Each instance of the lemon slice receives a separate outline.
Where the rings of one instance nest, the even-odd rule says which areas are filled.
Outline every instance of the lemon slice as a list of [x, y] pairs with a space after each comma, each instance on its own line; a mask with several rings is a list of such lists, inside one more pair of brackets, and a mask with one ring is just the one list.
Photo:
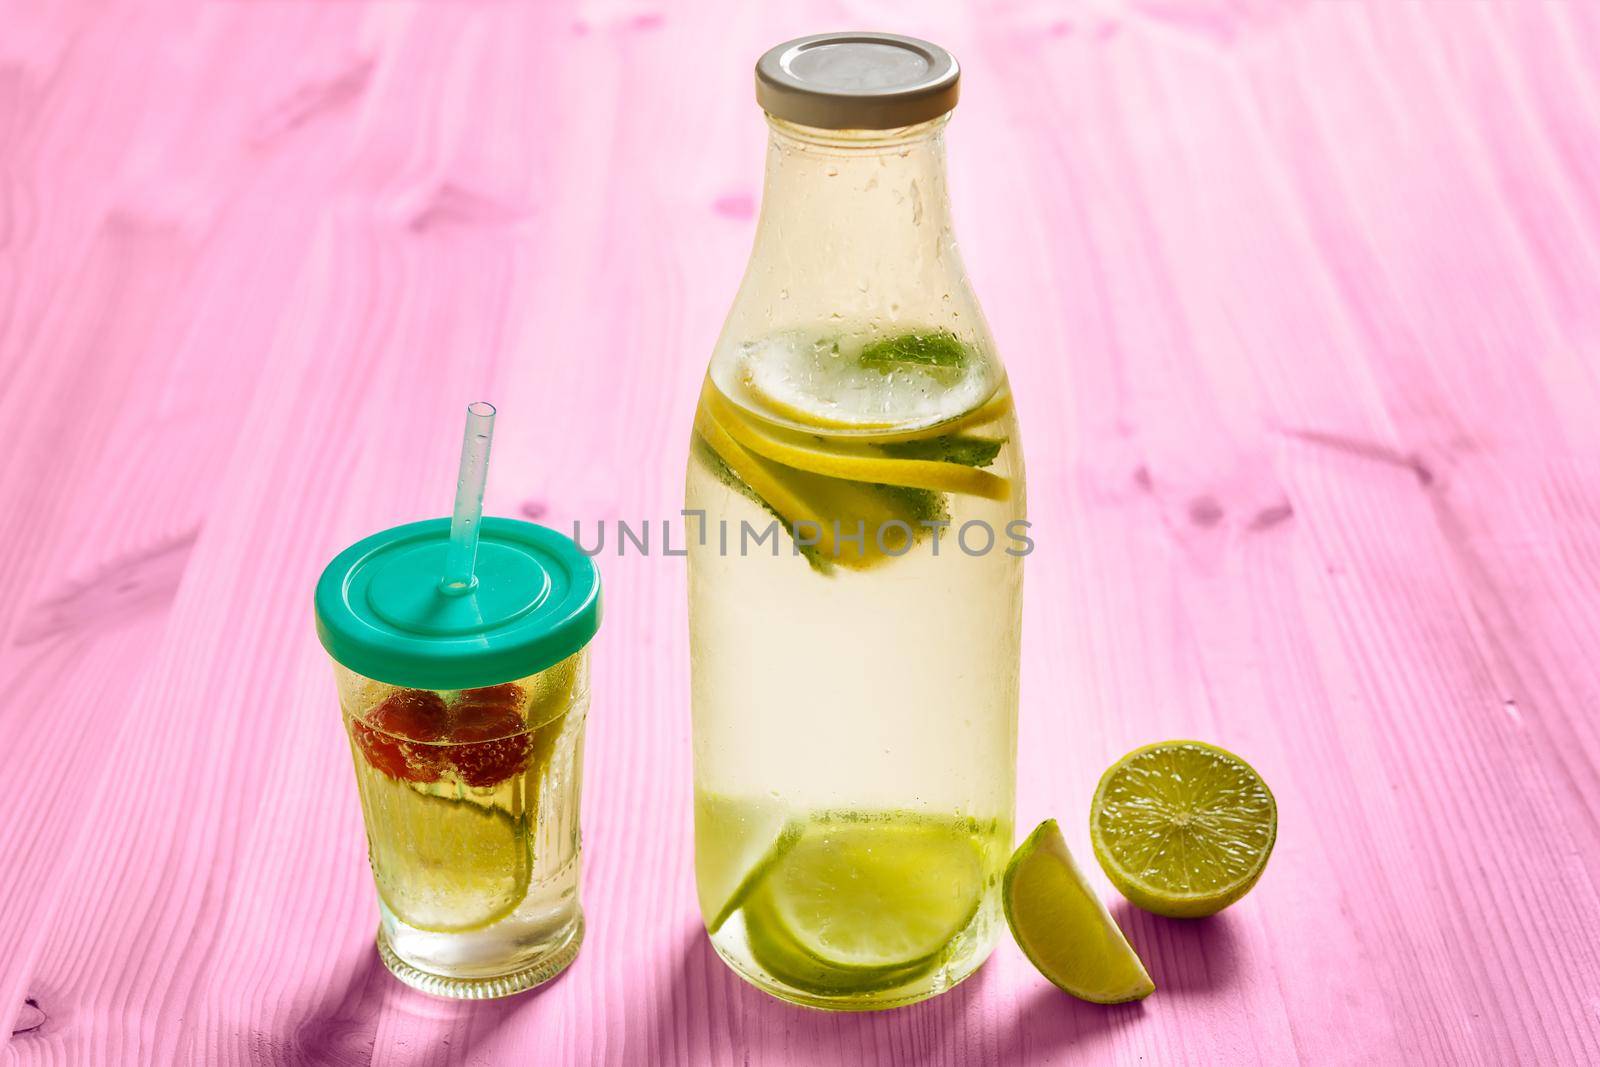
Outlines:
[[742, 345], [734, 362], [722, 374], [724, 388], [741, 392], [759, 409], [803, 426], [845, 431], [868, 430], [935, 423], [979, 405], [993, 385], [994, 363], [975, 349], [946, 332], [932, 329], [873, 340], [864, 335], [819, 338], [797, 332], [780, 333]]
[[1146, 746], [1125, 756], [1103, 774], [1091, 808], [1091, 835], [1097, 860], [1118, 890], [1138, 907], [1169, 917], [1208, 916], [1240, 899], [1260, 878], [1277, 837], [1277, 817], [1274, 797], [1260, 776], [1244, 760], [1220, 748], [1196, 741], [1170, 741]]
[[794, 427], [831, 433], [848, 433], [892, 430], [898, 423], [887, 419], [858, 419], [849, 421], [803, 407], [765, 392], [756, 381], [747, 377], [741, 381], [747, 398], [764, 412]]
[[1012, 410], [1013, 402], [1009, 387], [1003, 384], [989, 398], [977, 407], [954, 417], [906, 428], [902, 422], [883, 421], [847, 423], [766, 398], [751, 396], [751, 401], [763, 410], [748, 412], [753, 417], [779, 428], [809, 432], [815, 431], [836, 439], [869, 441], [874, 444], [908, 441], [947, 435], [996, 421]]
[[749, 451], [784, 466], [831, 478], [964, 494], [1000, 501], [1010, 498], [1010, 480], [973, 466], [936, 460], [891, 458], [865, 447], [834, 441], [826, 449], [783, 438], [746, 418], [709, 383], [701, 399], [711, 416], [732, 439]]
[[959, 433], [994, 422], [1011, 412], [1013, 403], [1009, 387], [1004, 384], [979, 406], [956, 417], [932, 425], [872, 434], [869, 440], [878, 445], [921, 440]]
[[424, 789], [371, 772], [362, 780], [371, 864], [381, 899], [393, 914], [411, 927], [432, 932], [464, 932], [488, 926], [512, 913], [526, 896], [531, 872], [531, 854], [526, 836], [509, 813], [499, 807], [429, 793]]
[[1103, 904], [1083, 878], [1053, 818], [1043, 822], [1016, 851], [1005, 870], [1002, 893], [1006, 917], [1018, 945], [1037, 969], [1058, 988], [1085, 1001], [1108, 1004], [1140, 1000], [1156, 988], [1139, 958]]
[[[744, 448], [703, 407], [696, 413], [696, 431], [734, 476], [789, 525], [791, 535], [797, 531], [808, 539], [815, 538], [813, 549], [820, 560], [862, 570], [892, 556], [903, 554], [919, 531], [920, 520], [933, 518], [924, 500], [898, 496], [881, 487], [817, 475], [781, 466]], [[859, 544], [852, 533], [862, 533]]]
[[777, 979], [795, 988], [823, 995], [875, 991], [900, 985], [935, 965], [951, 942], [971, 923], [981, 903], [985, 882], [981, 843], [965, 824], [916, 818], [839, 816], [812, 822], [771, 868], [744, 908], [746, 933], [753, 957]]

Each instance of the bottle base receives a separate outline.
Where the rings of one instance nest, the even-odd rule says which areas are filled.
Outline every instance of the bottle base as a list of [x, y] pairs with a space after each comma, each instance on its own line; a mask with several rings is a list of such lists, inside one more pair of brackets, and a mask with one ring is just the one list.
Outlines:
[[919, 980], [913, 987], [861, 995], [819, 996], [782, 984], [761, 972], [752, 969], [731, 952], [727, 951], [712, 938], [712, 946], [723, 963], [741, 979], [765, 994], [783, 1002], [815, 1010], [848, 1013], [887, 1010], [913, 1005], [948, 992], [977, 972], [992, 954], [994, 942], [974, 955], [941, 968]]
[[404, 959], [397, 953], [384, 928], [380, 925], [376, 940], [380, 956], [387, 969], [401, 982], [424, 993], [445, 998], [471, 1000], [492, 999], [511, 996], [537, 987], [555, 978], [571, 964], [581, 948], [585, 931], [583, 916], [580, 912], [574, 918], [567, 931], [553, 942], [547, 951], [513, 971], [497, 975], [463, 977], [438, 974], [418, 968]]

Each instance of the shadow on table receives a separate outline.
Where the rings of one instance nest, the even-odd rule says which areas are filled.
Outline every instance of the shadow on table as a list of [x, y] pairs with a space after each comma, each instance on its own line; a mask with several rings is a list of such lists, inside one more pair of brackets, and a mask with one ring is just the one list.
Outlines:
[[466, 1023], [461, 1039], [471, 1044], [484, 1042], [534, 1000], [557, 986], [565, 974], [542, 986], [513, 997], [479, 1001], [436, 998], [410, 989], [388, 974], [376, 950], [370, 944], [342, 965], [338, 981], [318, 1007], [297, 1026], [293, 1041], [293, 1062], [329, 1067], [370, 1067], [373, 1063], [431, 1062], [439, 1058], [436, 1048], [419, 1048], [399, 1061], [392, 1052], [386, 1058], [374, 1059], [379, 1016], [386, 1011], [400, 1011], [444, 1026], [448, 1032]]
[[805, 1063], [907, 1062], [1012, 1063], [1068, 1046], [1086, 1051], [1142, 1013], [1141, 1005], [1107, 1008], [1080, 1003], [1043, 983], [1023, 993], [1018, 1012], [992, 986], [997, 968], [987, 965], [956, 988], [932, 1000], [887, 1011], [863, 1013], [826, 1013], [781, 1002], [744, 983], [718, 959], [703, 931], [696, 925], [682, 935], [670, 997], [664, 998], [653, 1019], [632, 1021], [628, 1046], [643, 1054], [642, 1063], [671, 1064], [798, 1062]]
[[[641, 1062], [672, 1064], [793, 1062], [866, 1062], [890, 1055], [898, 1062], [1025, 1062], [1065, 1051], [1089, 1052], [1121, 1030], [1134, 1026], [1147, 1010], [1144, 1003], [1104, 1006], [1077, 1001], [1037, 978], [1012, 999], [991, 987], [996, 967], [989, 965], [947, 994], [922, 1003], [884, 1012], [856, 1014], [818, 1012], [780, 1002], [744, 983], [718, 959], [702, 929], [696, 924], [682, 932], [668, 991], [650, 1017], [630, 1019], [627, 1047], [643, 1055]], [[1140, 952], [1165, 1001], [1220, 993], [1237, 981], [1240, 955], [1235, 921], [1225, 914], [1202, 920], [1171, 920], [1145, 913], [1124, 903], [1112, 908], [1115, 917]]]
[[1116, 1031], [1132, 1026], [1145, 1012], [1144, 1004], [1100, 1005], [1087, 1003], [1066, 995], [1040, 978], [1037, 988], [1022, 992], [1016, 1012], [999, 1025], [1000, 1043], [997, 1063], [1006, 1064], [1035, 1062], [1040, 1058], [1070, 1048], [1078, 1052], [1087, 1052], [1105, 1041]]
[[[1065, 1051], [1088, 1052], [1137, 1022], [1146, 1012], [1144, 1003], [1104, 1006], [1077, 1001], [1034, 977], [1013, 996], [992, 988], [996, 968], [990, 964], [948, 993], [925, 1002], [887, 1011], [855, 1014], [817, 1011], [783, 1003], [749, 986], [721, 962], [698, 922], [683, 929], [670, 965], [661, 971], [654, 1006], [627, 1012], [620, 1061], [668, 1065], [867, 1062], [889, 1057], [898, 1062], [1025, 1062]], [[372, 1063], [379, 1015], [384, 1011], [421, 1012], [440, 1022], [471, 1021], [463, 1040], [473, 1046], [485, 1041], [518, 1013], [562, 981], [499, 1001], [447, 1001], [413, 993], [389, 977], [371, 946], [345, 962], [334, 986], [297, 1029], [293, 1043], [297, 1063], [367, 1066]], [[1168, 920], [1118, 902], [1111, 911], [1144, 960], [1165, 1004], [1175, 998], [1206, 997], [1225, 991], [1236, 982], [1241, 962], [1236, 921], [1225, 914], [1202, 920]], [[417, 1049], [418, 1060], [434, 1058], [438, 1050]]]
[[[1164, 1001], [1222, 991], [1235, 982], [1240, 964], [1234, 921], [1224, 915], [1198, 920], [1172, 920], [1141, 911], [1124, 901], [1111, 906], [1112, 914], [1143, 960]], [[1116, 1005], [1098, 1005], [1076, 1000], [1040, 981], [1040, 989], [1026, 994], [1004, 1034], [999, 1063], [1020, 1062], [1069, 1047], [1081, 1051], [1099, 1043], [1116, 1031], [1134, 1025], [1146, 1012], [1145, 1002]]]
[[361, 953], [343, 962], [333, 987], [312, 1013], [300, 1022], [293, 1035], [293, 1052], [302, 1062], [321, 1065], [366, 1065], [372, 1061], [378, 1011], [383, 999], [383, 984], [388, 978], [376, 950], [369, 945]]
[[1202, 995], [1225, 990], [1236, 983], [1241, 963], [1236, 920], [1225, 912], [1203, 919], [1169, 919], [1143, 911], [1123, 900], [1110, 907], [1112, 914], [1140, 955], [1157, 986], [1158, 994]]

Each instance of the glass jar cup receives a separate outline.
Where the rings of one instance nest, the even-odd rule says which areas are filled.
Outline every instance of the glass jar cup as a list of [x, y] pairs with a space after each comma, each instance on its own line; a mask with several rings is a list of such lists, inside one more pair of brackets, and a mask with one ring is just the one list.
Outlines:
[[454, 691], [400, 687], [366, 677], [335, 662], [342, 714], [352, 753], [381, 915], [378, 944], [383, 961], [404, 982], [433, 993], [468, 998], [506, 995], [550, 979], [573, 960], [583, 937], [583, 922], [578, 891], [580, 854], [579, 805], [584, 725], [589, 698], [587, 650], [582, 650], [545, 670], [493, 686]]

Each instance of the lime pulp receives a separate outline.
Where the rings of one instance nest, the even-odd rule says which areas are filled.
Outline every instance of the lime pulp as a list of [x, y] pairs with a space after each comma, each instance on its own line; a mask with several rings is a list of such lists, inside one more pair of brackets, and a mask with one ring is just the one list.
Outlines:
[[1111, 882], [1135, 905], [1164, 916], [1186, 918], [1208, 916], [1240, 899], [1260, 879], [1277, 835], [1277, 811], [1271, 790], [1248, 763], [1223, 749], [1198, 741], [1169, 741], [1143, 747], [1125, 756], [1104, 773], [1092, 802], [1090, 828], [1095, 855]]
[[1015, 852], [1005, 872], [1002, 893], [1007, 921], [1020, 948], [1037, 969], [1057, 987], [1078, 998], [1097, 1003], [1120, 1003], [1147, 997], [1155, 988], [1138, 955], [1080, 872], [1054, 819], [1043, 822]]

